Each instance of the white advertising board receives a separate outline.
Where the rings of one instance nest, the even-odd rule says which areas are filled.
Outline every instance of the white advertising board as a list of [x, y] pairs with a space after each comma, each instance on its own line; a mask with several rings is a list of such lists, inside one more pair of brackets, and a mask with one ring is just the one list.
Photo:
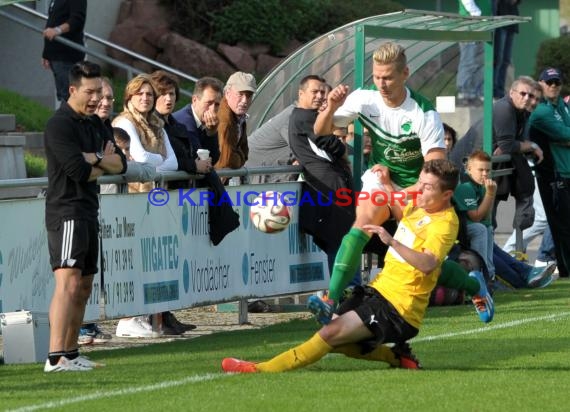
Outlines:
[[[293, 220], [285, 231], [275, 234], [265, 234], [252, 227], [247, 203], [253, 201], [255, 194], [267, 190], [298, 193], [299, 183], [227, 187], [228, 199], [240, 216], [240, 227], [226, 236], [219, 245], [213, 246], [209, 238], [208, 208], [205, 191], [171, 191], [167, 193], [169, 200], [163, 206], [153, 206], [148, 200], [148, 194], [101, 195], [100, 216], [102, 243], [102, 270], [95, 278], [93, 291], [87, 307], [85, 319], [98, 319], [101, 314], [100, 300], [102, 282], [105, 292], [104, 314], [107, 318], [149, 313], [232, 300], [242, 297], [260, 297], [303, 292], [326, 288], [328, 284], [328, 271], [325, 254], [314, 245], [310, 236], [298, 233], [298, 207], [294, 206]], [[44, 199], [34, 199], [27, 201], [1, 202], [0, 209], [4, 221], [0, 239], [0, 312], [19, 310], [47, 311], [53, 288], [53, 276], [50, 269], [44, 220]]]

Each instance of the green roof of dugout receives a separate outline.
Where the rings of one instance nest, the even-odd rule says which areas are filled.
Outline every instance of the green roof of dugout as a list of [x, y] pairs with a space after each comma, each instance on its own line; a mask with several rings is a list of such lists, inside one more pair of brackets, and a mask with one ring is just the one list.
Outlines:
[[[269, 74], [260, 84], [249, 112], [248, 128], [251, 132], [296, 100], [299, 81], [308, 74], [321, 74], [333, 87], [343, 82], [355, 88], [370, 84], [372, 52], [384, 41], [395, 41], [405, 47], [411, 74], [410, 86], [432, 98], [447, 86], [454, 83], [458, 56], [457, 43], [467, 41], [485, 41], [485, 96], [492, 96], [492, 31], [499, 27], [531, 21], [529, 17], [511, 16], [499, 16], [464, 17], [456, 14], [417, 10], [404, 11], [370, 17], [353, 22], [321, 36], [306, 44], [292, 54]], [[489, 118], [492, 110], [492, 99], [485, 99], [485, 118]], [[490, 152], [490, 137], [487, 148]], [[428, 94], [421, 89], [428, 89]], [[446, 72], [445, 67], [452, 69]], [[361, 144], [356, 140], [355, 145]]]

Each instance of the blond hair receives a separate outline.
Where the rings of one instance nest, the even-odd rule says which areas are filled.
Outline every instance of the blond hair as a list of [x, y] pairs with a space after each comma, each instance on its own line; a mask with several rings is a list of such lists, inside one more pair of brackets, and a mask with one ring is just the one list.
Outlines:
[[125, 88], [123, 103], [124, 108], [127, 109], [128, 103], [135, 94], [139, 92], [143, 85], [146, 84], [150, 85], [154, 95], [154, 100], [151, 113], [154, 109], [158, 95], [158, 92], [155, 86], [151, 76], [149, 74], [141, 73], [129, 81]]
[[390, 42], [386, 42], [380, 46], [376, 49], [373, 55], [373, 60], [375, 64], [379, 64], [383, 65], [390, 64], [395, 64], [397, 71], [403, 71], [407, 64], [407, 60], [404, 48], [396, 43]]

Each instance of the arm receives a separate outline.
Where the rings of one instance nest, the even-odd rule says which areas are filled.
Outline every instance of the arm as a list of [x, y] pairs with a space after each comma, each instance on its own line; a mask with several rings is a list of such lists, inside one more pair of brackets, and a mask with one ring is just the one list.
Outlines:
[[[168, 137], [167, 133], [163, 128], [163, 133], [166, 150], [166, 157], [162, 163], [155, 169], [158, 171], [176, 171], [178, 168], [178, 163], [173, 149]], [[131, 143], [131, 151], [132, 149], [132, 141]]]
[[75, 0], [69, 2], [70, 13], [67, 21], [59, 25], [60, 26], [46, 28], [43, 32], [44, 37], [51, 41], [57, 36], [67, 33], [71, 31], [77, 32], [82, 30], [85, 24], [86, 17], [87, 1], [85, 0]]
[[484, 183], [486, 190], [484, 198], [475, 210], [468, 210], [467, 214], [470, 220], [474, 222], [479, 222], [489, 217], [492, 211], [494, 205], [494, 201], [497, 188], [497, 185], [495, 181], [491, 179], [486, 179]]
[[437, 257], [430, 251], [425, 249], [421, 252], [411, 249], [392, 237], [386, 229], [380, 226], [372, 225], [364, 225], [363, 228], [371, 233], [376, 233], [383, 243], [391, 247], [408, 263], [415, 268], [426, 274], [430, 273], [437, 268], [440, 263]]
[[570, 125], [566, 125], [564, 122], [556, 119], [554, 108], [550, 105], [540, 104], [532, 115], [530, 120], [532, 127], [536, 128], [548, 136], [549, 136], [549, 140], [553, 140], [560, 141], [560, 143], [570, 143]]
[[315, 135], [319, 136], [332, 134], [334, 129], [333, 116], [335, 112], [344, 102], [348, 94], [349, 88], [345, 85], [339, 85], [331, 91], [327, 97], [327, 107], [322, 111], [318, 115], [314, 125], [314, 131]]
[[153, 164], [156, 168], [164, 162], [162, 155], [146, 151], [142, 145], [138, 134], [134, 125], [128, 119], [119, 117], [113, 121], [113, 126], [122, 128], [129, 134], [131, 142], [130, 143], [130, 152], [131, 156], [135, 161]]

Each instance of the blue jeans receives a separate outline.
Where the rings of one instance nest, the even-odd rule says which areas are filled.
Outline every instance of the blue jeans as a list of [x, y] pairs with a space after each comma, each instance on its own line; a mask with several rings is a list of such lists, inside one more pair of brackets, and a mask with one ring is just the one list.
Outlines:
[[58, 101], [66, 101], [69, 97], [69, 72], [75, 63], [71, 62], [59, 61], [50, 61], [50, 67], [53, 73], [55, 81], [56, 93]]
[[556, 259], [555, 247], [551, 231], [549, 227], [547, 226], [543, 234], [542, 240], [538, 250], [537, 259], [538, 260], [546, 262], [551, 261], [555, 261]]
[[499, 28], [495, 30], [494, 37], [494, 74], [493, 97], [496, 98], [502, 98], [505, 94], [505, 89], [506, 73], [511, 61], [513, 42], [515, 33], [509, 30], [509, 28]]
[[459, 43], [460, 51], [460, 57], [456, 82], [458, 94], [461, 94], [464, 99], [473, 99], [482, 96], [483, 72], [482, 56], [483, 54], [483, 44], [478, 42]]
[[493, 226], [486, 226], [480, 223], [467, 223], [467, 233], [470, 243], [470, 248], [479, 254], [485, 262], [491, 279], [495, 278], [495, 268], [493, 260], [493, 248], [494, 244], [493, 233]]
[[511, 284], [515, 288], [523, 288], [527, 287], [528, 281], [528, 277], [533, 268], [533, 267], [515, 259], [508, 253], [501, 249], [498, 245], [494, 244], [493, 251], [493, 257], [496, 273], [502, 278]]

